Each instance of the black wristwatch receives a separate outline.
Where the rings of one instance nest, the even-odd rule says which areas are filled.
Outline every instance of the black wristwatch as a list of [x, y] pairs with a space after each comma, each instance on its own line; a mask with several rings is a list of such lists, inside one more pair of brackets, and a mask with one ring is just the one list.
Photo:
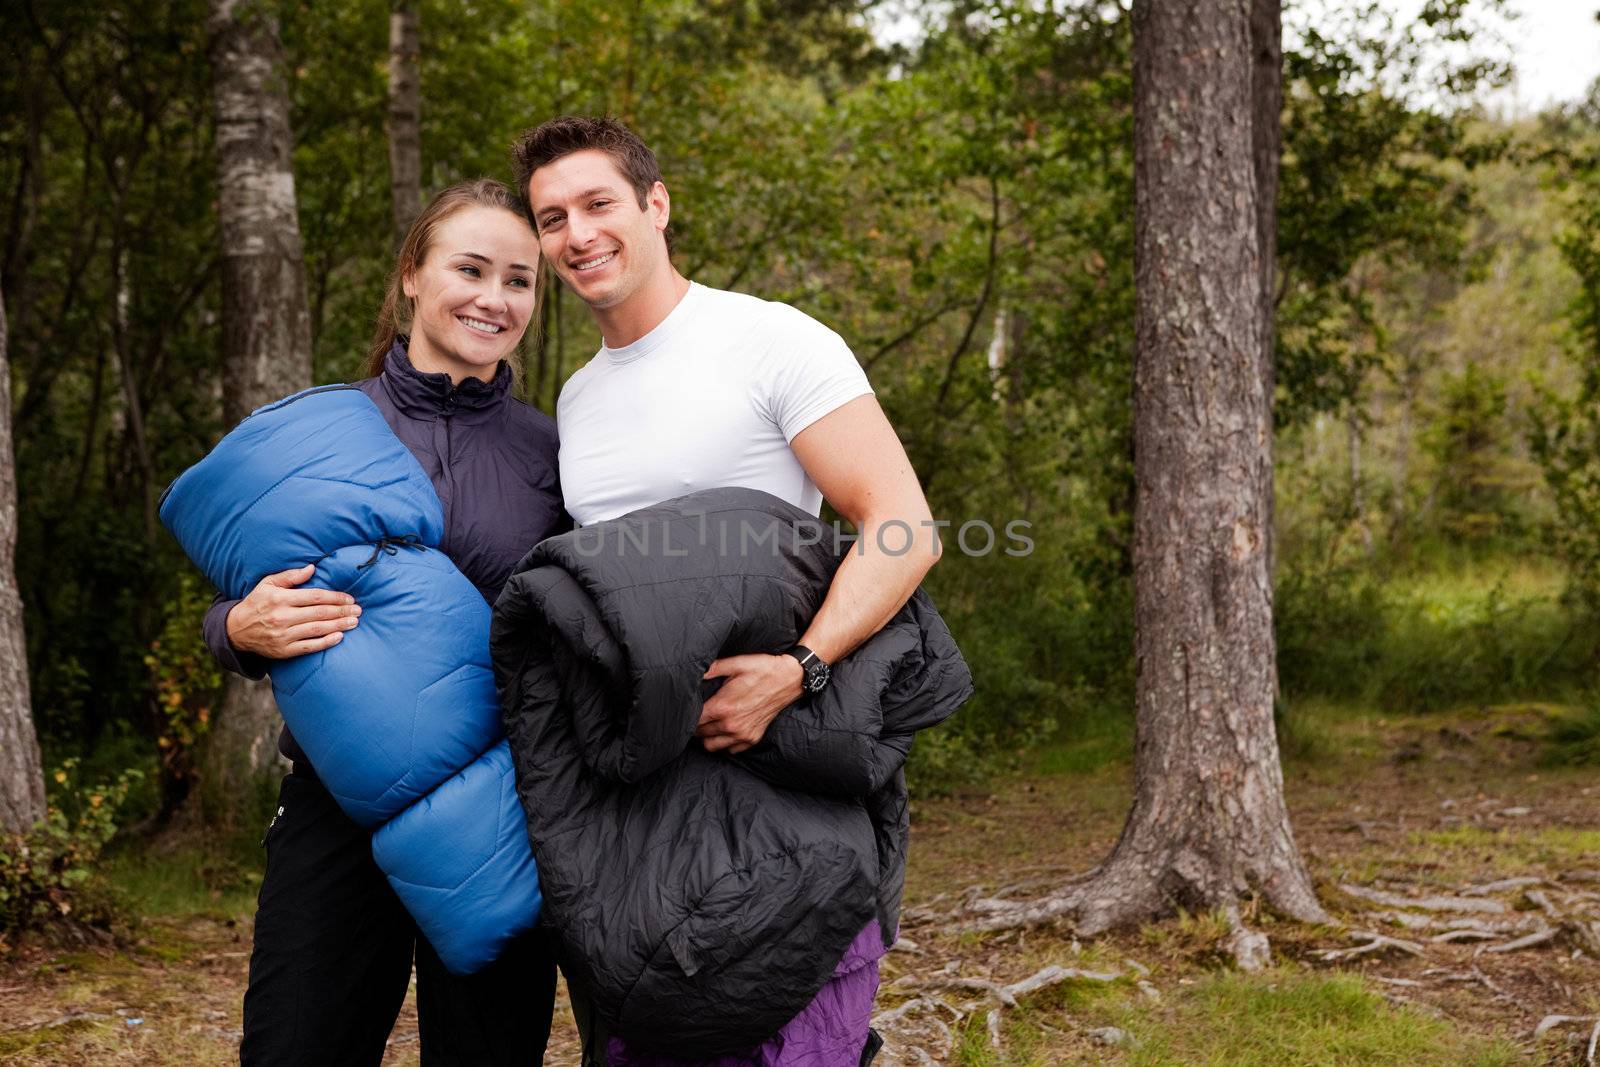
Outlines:
[[803, 645], [797, 645], [786, 652], [798, 660], [803, 670], [802, 689], [804, 694], [814, 695], [826, 689], [831, 679], [831, 666]]

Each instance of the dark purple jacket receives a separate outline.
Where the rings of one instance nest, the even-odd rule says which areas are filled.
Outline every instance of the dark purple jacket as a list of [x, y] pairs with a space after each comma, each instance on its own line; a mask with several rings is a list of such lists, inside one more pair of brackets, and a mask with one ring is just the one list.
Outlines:
[[[445, 535], [440, 547], [492, 606], [513, 567], [535, 543], [572, 525], [562, 506], [558, 475], [556, 425], [551, 417], [511, 396], [511, 369], [503, 362], [491, 383], [469, 378], [454, 387], [446, 374], [424, 374], [412, 368], [402, 339], [391, 349], [381, 375], [355, 383], [377, 406], [392, 429], [426, 471], [444, 507]], [[226, 636], [226, 617], [238, 600], [217, 597], [204, 619], [204, 637], [212, 653], [225, 669], [256, 679], [265, 676], [267, 661], [262, 657], [234, 649]], [[307, 760], [286, 728], [280, 737], [280, 752], [306, 769]], [[297, 563], [284, 560], [285, 569]]]

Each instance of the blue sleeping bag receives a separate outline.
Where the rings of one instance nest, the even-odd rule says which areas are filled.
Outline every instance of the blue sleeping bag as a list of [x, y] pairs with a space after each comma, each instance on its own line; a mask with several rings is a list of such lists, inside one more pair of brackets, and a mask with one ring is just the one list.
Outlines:
[[534, 927], [542, 900], [501, 723], [488, 646], [490, 606], [438, 547], [444, 531], [443, 508], [427, 476], [369, 398], [350, 386], [311, 389], [258, 409], [169, 487], [161, 500], [160, 517], [198, 567], [227, 597], [243, 597], [267, 574], [314, 562], [317, 570], [306, 586], [348, 591], [362, 607], [361, 623], [328, 650], [268, 664], [278, 707], [324, 784], [354, 821], [374, 829], [373, 856], [450, 972], [471, 974], [496, 958], [508, 940]]

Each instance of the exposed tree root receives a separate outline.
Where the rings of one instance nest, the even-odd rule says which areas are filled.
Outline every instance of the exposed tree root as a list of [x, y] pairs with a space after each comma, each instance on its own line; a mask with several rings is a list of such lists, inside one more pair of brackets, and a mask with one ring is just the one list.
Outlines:
[[[947, 973], [902, 976], [888, 988], [897, 991], [915, 991], [912, 999], [877, 1014], [872, 1023], [890, 1042], [891, 1054], [899, 1056], [909, 1052], [928, 1053], [915, 1042], [926, 1041], [930, 1030], [937, 1056], [948, 1056], [954, 1046], [954, 1035], [937, 1013], [949, 1013], [952, 1025], [960, 1025], [982, 1012], [991, 1048], [1001, 1049], [1003, 1012], [1020, 1007], [1021, 999], [1068, 981], [1113, 982], [1126, 977], [1122, 974], [1050, 965], [1021, 980], [1005, 985], [990, 979]], [[962, 991], [981, 994], [980, 1000], [954, 1005], [935, 994], [951, 991]], [[1105, 1044], [1107, 1035], [1096, 1036], [1097, 1031], [1083, 1030], [1086, 1035]], [[1129, 1038], [1119, 1030], [1120, 1039], [1109, 1043], [1124, 1043]]]

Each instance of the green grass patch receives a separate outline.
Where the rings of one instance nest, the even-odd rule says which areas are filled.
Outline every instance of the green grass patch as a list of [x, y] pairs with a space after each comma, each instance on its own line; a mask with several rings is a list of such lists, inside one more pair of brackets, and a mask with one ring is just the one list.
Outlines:
[[1054, 736], [1039, 748], [1024, 765], [1026, 773], [1044, 776], [1073, 776], [1089, 774], [1130, 763], [1133, 752], [1134, 720], [1131, 702], [1126, 706], [1084, 703], [1064, 716]]
[[1500, 1067], [1529, 1062], [1512, 1043], [1463, 1035], [1445, 1022], [1389, 1004], [1353, 976], [1319, 976], [1280, 970], [1256, 976], [1226, 972], [1202, 978], [1159, 1009], [1129, 1007], [1118, 1024], [1133, 1034], [1137, 1043], [1119, 1062], [1146, 1067], [1325, 1067], [1329, 1065], [1406, 1065], [1410, 1067]]
[[1589, 707], [1557, 716], [1551, 725], [1547, 737], [1549, 747], [1547, 762], [1556, 765], [1579, 766], [1600, 766], [1600, 703], [1592, 703]]
[[243, 848], [187, 847], [168, 852], [155, 853], [129, 848], [118, 853], [104, 866], [104, 879], [115, 885], [120, 896], [138, 915], [174, 918], [205, 917], [223, 920], [253, 913], [265, 858], [258, 849], [252, 854]]
[[1415, 831], [1410, 836], [1412, 843], [1421, 849], [1468, 853], [1467, 859], [1478, 864], [1520, 868], [1536, 865], [1557, 868], [1600, 861], [1600, 830], [1569, 827], [1551, 827], [1531, 829], [1471, 827], [1466, 826], [1434, 831]]

